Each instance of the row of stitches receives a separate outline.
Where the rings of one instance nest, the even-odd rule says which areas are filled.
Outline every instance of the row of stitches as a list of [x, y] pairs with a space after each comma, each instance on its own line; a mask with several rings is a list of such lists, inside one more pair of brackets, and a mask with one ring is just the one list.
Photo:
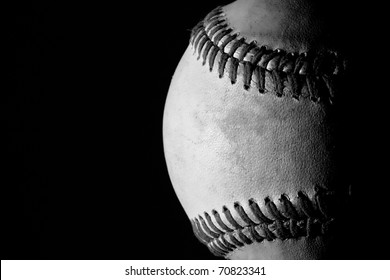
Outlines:
[[[226, 68], [228, 69], [228, 74], [232, 84], [236, 83], [238, 72], [242, 72], [244, 88], [249, 90], [252, 80], [262, 94], [266, 91], [265, 82], [267, 74], [273, 82], [275, 91], [277, 96], [283, 96], [285, 85], [289, 85], [293, 97], [297, 99], [301, 97], [309, 97], [314, 101], [319, 101], [321, 98], [328, 97], [330, 102], [334, 97], [334, 88], [333, 81], [335, 77], [342, 73], [345, 67], [344, 62], [335, 52], [324, 52], [314, 55], [309, 52], [300, 54], [296, 53], [288, 53], [280, 49], [272, 50], [264, 46], [259, 46], [255, 40], [248, 44], [243, 37], [239, 39], [239, 33], [233, 33], [233, 31], [226, 22], [221, 8], [217, 8], [208, 15], [205, 20], [199, 23], [193, 30], [191, 38], [191, 43], [194, 48], [194, 52], [198, 54], [198, 59], [202, 58], [204, 66], [208, 60], [210, 72], [212, 71], [216, 62], [218, 62], [218, 71], [220, 79], [223, 76]], [[327, 96], [322, 96], [325, 92]]]
[[271, 241], [277, 239], [284, 240], [290, 238], [295, 238], [321, 235], [326, 233], [330, 225], [334, 221], [335, 209], [329, 208], [329, 198], [335, 195], [327, 193], [323, 188], [316, 187], [316, 194], [312, 200], [302, 192], [298, 192], [295, 206], [286, 195], [282, 195], [279, 199], [280, 203], [279, 207], [272, 201], [268, 198], [264, 199], [265, 211], [261, 210], [258, 203], [251, 199], [247, 202], [250, 211], [246, 211], [237, 201], [234, 205], [236, 219], [225, 205], [222, 210], [223, 215], [221, 215], [215, 210], [212, 211], [211, 215], [205, 212], [203, 217], [200, 215], [191, 220], [194, 233], [198, 239], [208, 247], [211, 252], [218, 256], [224, 256], [229, 252], [239, 247], [256, 242], [261, 242], [265, 240]]

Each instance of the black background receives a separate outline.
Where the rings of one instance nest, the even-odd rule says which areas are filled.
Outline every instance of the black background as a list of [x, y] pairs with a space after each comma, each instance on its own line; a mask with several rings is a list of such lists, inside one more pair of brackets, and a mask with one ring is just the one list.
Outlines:
[[[231, 1], [210, 1], [180, 2], [160, 1], [141, 4], [111, 4], [94, 2], [90, 4], [41, 2], [18, 7], [14, 37], [16, 44], [16, 70], [12, 73], [15, 80], [16, 91], [2, 95], [6, 124], [7, 155], [2, 190], [3, 219], [2, 230], [5, 234], [2, 244], [1, 257], [8, 259], [215, 259], [204, 245], [200, 244], [193, 235], [191, 227], [170, 183], [164, 159], [162, 137], [162, 118], [165, 99], [174, 70], [188, 44], [191, 28], [213, 8]], [[355, 85], [361, 93], [349, 99], [344, 114], [350, 116], [349, 145], [353, 162], [345, 168], [354, 173], [354, 204], [350, 219], [354, 234], [345, 236], [346, 244], [340, 244], [340, 256], [359, 259], [388, 259], [388, 205], [385, 191], [389, 186], [386, 179], [387, 166], [382, 159], [387, 148], [385, 133], [388, 127], [385, 107], [381, 101], [386, 95], [383, 74], [378, 65], [382, 63], [381, 50], [370, 43], [379, 41], [373, 31], [381, 27], [367, 18], [369, 13], [362, 8], [346, 15], [346, 21], [356, 21], [349, 34], [354, 40], [353, 68], [356, 74]], [[355, 19], [365, 19], [364, 23]]]

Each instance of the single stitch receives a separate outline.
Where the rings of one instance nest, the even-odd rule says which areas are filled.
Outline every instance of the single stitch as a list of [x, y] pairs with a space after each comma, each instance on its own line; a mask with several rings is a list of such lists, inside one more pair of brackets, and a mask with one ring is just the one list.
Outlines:
[[230, 250], [230, 248], [224, 244], [218, 239], [215, 239], [216, 246], [217, 245], [219, 245], [217, 246], [226, 252], [229, 252]]
[[238, 247], [237, 246], [231, 243], [226, 240], [224, 235], [221, 235], [221, 242], [230, 250], [234, 250]]
[[197, 36], [194, 42], [194, 53], [195, 53], [197, 49], [198, 51], [198, 45], [200, 41], [203, 37], [207, 40], [207, 35], [205, 31], [203, 30], [201, 30], [201, 32], [197, 34]]
[[192, 219], [191, 221], [191, 225], [194, 233], [197, 239], [202, 243], [206, 245], [208, 245], [208, 242], [206, 241], [200, 236], [195, 224], [195, 223]]
[[258, 243], [263, 241], [264, 239], [264, 237], [260, 236], [257, 231], [256, 231], [254, 226], [250, 226], [252, 227], [249, 227], [249, 231], [251, 235], [252, 238], [257, 242], [258, 242]]
[[213, 69], [213, 65], [214, 66], [215, 59], [217, 55], [220, 50], [216, 47], [213, 47], [211, 53], [209, 57], [209, 67], [210, 73]]
[[227, 54], [231, 57], [236, 52], [238, 48], [242, 46], [244, 44], [244, 40], [242, 37], [241, 39], [234, 42], [229, 51]]
[[288, 74], [287, 77], [288, 83], [289, 83], [291, 88], [292, 96], [294, 99], [299, 100], [301, 94], [299, 93], [301, 92], [300, 88], [302, 88], [298, 85], [300, 85], [299, 81], [298, 81], [300, 77], [297, 75], [290, 73], [292, 74]]
[[[226, 46], [234, 40], [236, 40], [236, 39], [238, 35], [236, 34], [231, 35], [232, 29], [228, 29], [229, 32], [227, 36], [222, 37], [220, 41], [216, 43], [216, 46], [220, 48], [222, 50], [224, 50]], [[223, 39], [226, 38], [228, 39]], [[216, 38], [215, 36], [214, 38]]]
[[199, 22], [192, 30], [191, 33], [190, 44], [193, 45], [194, 43], [194, 41], [198, 34], [204, 30], [203, 25], [203, 21]]
[[237, 71], [239, 64], [239, 60], [236, 58], [232, 57], [231, 59], [230, 57], [230, 63], [231, 63], [230, 67], [229, 76], [232, 84], [236, 83], [237, 75]]
[[243, 221], [248, 224], [254, 226], [257, 224], [253, 222], [246, 213], [240, 204], [236, 202], [235, 204], [234, 202], [234, 207], [237, 212]]
[[293, 219], [290, 219], [289, 225], [290, 235], [291, 233], [291, 238], [296, 238], [303, 234], [301, 234], [299, 229], [297, 220]]
[[226, 218], [233, 227], [237, 229], [243, 229], [243, 227], [237, 223], [237, 222], [233, 217], [231, 214], [230, 210], [225, 206], [223, 208], [223, 213], [224, 213]]
[[228, 233], [229, 238], [232, 242], [234, 244], [238, 246], [239, 247], [243, 247], [244, 245], [244, 243], [240, 242], [232, 233]]
[[199, 222], [195, 217], [194, 224], [194, 229], [197, 234], [197, 235], [201, 241], [208, 243], [210, 243], [213, 239], [205, 234], [201, 229]]
[[213, 210], [212, 213], [216, 220], [218, 225], [225, 231], [228, 232], [232, 232], [233, 230], [226, 225], [222, 220], [220, 217], [219, 213], [215, 210]]
[[213, 231], [219, 234], [223, 234], [224, 232], [216, 227], [214, 223], [212, 221], [210, 215], [206, 212], [204, 212], [204, 216], [205, 216], [209, 226]]
[[283, 79], [281, 75], [282, 73], [278, 71], [272, 71], [272, 76], [275, 82], [275, 91], [277, 96], [279, 97], [283, 96]]
[[328, 89], [329, 95], [329, 101], [332, 102], [333, 102], [333, 100], [335, 96], [334, 91], [334, 87], [332, 82], [330, 78], [328, 77], [330, 76], [325, 75], [323, 76], [322, 77], [322, 78], [325, 84]]
[[320, 97], [315, 84], [316, 83], [315, 78], [312, 77], [311, 78], [310, 75], [306, 76], [306, 81], [309, 94], [312, 101], [317, 102], [320, 100]]
[[249, 44], [244, 44], [244, 45], [239, 54], [237, 58], [239, 61], [243, 61], [245, 57], [252, 49], [256, 47], [256, 43], [255, 45], [253, 42]]
[[250, 199], [249, 202], [249, 207], [251, 208], [252, 212], [260, 222], [267, 224], [271, 224], [272, 222], [272, 220], [265, 216], [260, 209], [257, 203], [252, 199]]
[[282, 220], [286, 220], [286, 219], [279, 211], [276, 206], [273, 202], [268, 196], [266, 199], [265, 197], [265, 205], [269, 213], [272, 215], [273, 219]]
[[204, 48], [203, 55], [202, 53], [202, 58], [203, 60], [202, 65], [205, 65], [206, 63], [207, 57], [209, 53], [211, 48], [213, 47], [213, 43], [211, 41], [207, 41], [206, 46]]
[[256, 51], [254, 57], [253, 55], [252, 61], [251, 61], [254, 66], [257, 66], [259, 63], [261, 59], [266, 52], [267, 50], [265, 46], [261, 46], [260, 48], [258, 47], [255, 48]]
[[[222, 38], [232, 32], [232, 29], [223, 29], [222, 31], [215, 35], [215, 37], [214, 37], [212, 42], [216, 44], [222, 40]], [[231, 38], [232, 36], [231, 40], [234, 40], [234, 38], [232, 35]], [[222, 49], [221, 45], [220, 48]]]
[[254, 74], [256, 76], [258, 83], [258, 89], [260, 93], [264, 93], [265, 91], [265, 69], [259, 66], [258, 65], [255, 69]]
[[[275, 239], [276, 239], [276, 235], [272, 232], [269, 227], [263, 224], [261, 224], [259, 228], [267, 241], [271, 241]], [[272, 224], [271, 225], [272, 227]]]
[[215, 238], [219, 237], [219, 234], [214, 232], [211, 230], [210, 229], [207, 225], [204, 219], [199, 215], [199, 219], [202, 226], [202, 227], [207, 234], [212, 237]]
[[217, 32], [222, 30], [226, 28], [227, 26], [227, 24], [222, 24], [224, 25], [218, 25], [216, 26], [208, 32], [207, 31], [207, 36], [208, 34], [209, 38], [213, 38], [213, 37]]
[[307, 196], [306, 194], [305, 194], [301, 191], [299, 191], [298, 194], [298, 206], [301, 211], [309, 218], [314, 218], [315, 216], [315, 212], [312, 204], [310, 200]]
[[203, 36], [201, 40], [199, 41], [198, 48], [198, 60], [201, 57], [202, 53], [202, 49], [206, 43], [207, 42], [209, 42], [207, 36]]
[[283, 194], [279, 200], [281, 201], [281, 205], [285, 216], [286, 216], [290, 219], [295, 220], [299, 219], [299, 216], [296, 210], [291, 202], [288, 198], [287, 195]]
[[267, 53], [262, 56], [260, 62], [257, 64], [262, 68], [263, 68], [267, 69], [268, 65], [268, 64], [272, 59], [278, 55], [278, 53], [276, 51], [266, 50]]
[[244, 89], [247, 90], [250, 88], [251, 79], [253, 72], [254, 68], [252, 64], [250, 62], [246, 61], [244, 63]]
[[273, 70], [277, 70], [275, 71], [272, 72], [283, 72], [279, 69], [280, 67], [280, 62], [282, 59], [282, 58], [286, 56], [285, 51], [284, 51], [280, 49], [276, 49], [275, 52], [278, 54], [270, 60], [267, 65], [267, 69], [271, 71]]
[[211, 37], [213, 36], [209, 34], [210, 30], [218, 25], [221, 25], [219, 24], [224, 23], [224, 20], [216, 18], [218, 19], [211, 21], [210, 22], [205, 28], [206, 33], [208, 33], [209, 37]]
[[296, 53], [287, 53], [286, 55], [282, 56], [279, 62], [279, 65], [278, 70], [279, 70], [287, 74], [290, 73], [291, 73], [295, 66], [295, 62], [296, 58], [297, 58]]
[[225, 66], [229, 58], [229, 55], [225, 53], [222, 53], [222, 55], [220, 59], [218, 70], [219, 74], [219, 78], [222, 78], [224, 74]]
[[243, 231], [238, 231], [238, 235], [242, 241], [246, 244], [251, 244], [253, 243], [251, 239], [249, 239], [246, 235], [241, 232]]

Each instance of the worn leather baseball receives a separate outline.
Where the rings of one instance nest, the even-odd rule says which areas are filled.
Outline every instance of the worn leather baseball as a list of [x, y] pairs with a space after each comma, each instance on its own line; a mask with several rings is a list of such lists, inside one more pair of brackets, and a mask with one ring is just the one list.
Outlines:
[[181, 60], [172, 79], [165, 107], [163, 127], [164, 148], [169, 174], [176, 193], [191, 222], [197, 238], [208, 247], [213, 254], [231, 259], [312, 259], [327, 258], [330, 245], [340, 234], [337, 229], [337, 222], [342, 211], [341, 203], [349, 188], [348, 180], [342, 176], [343, 155], [339, 149], [336, 125], [339, 115], [335, 113], [337, 98], [342, 92], [343, 74], [345, 70], [345, 58], [339, 51], [338, 41], [332, 39], [332, 31], [326, 23], [326, 19], [309, 0], [239, 0], [226, 6], [217, 8], [209, 13], [192, 31], [190, 43]]

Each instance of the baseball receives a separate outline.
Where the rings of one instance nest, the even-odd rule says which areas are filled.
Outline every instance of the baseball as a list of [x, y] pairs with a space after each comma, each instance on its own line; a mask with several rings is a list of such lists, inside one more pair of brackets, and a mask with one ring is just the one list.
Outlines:
[[345, 161], [339, 141], [337, 124], [341, 115], [336, 113], [338, 98], [344, 94], [344, 74], [348, 69], [345, 57], [327, 22], [332, 19], [332, 15], [324, 15], [315, 1], [303, 0], [238, 0], [228, 5], [211, 10], [192, 30], [189, 44], [173, 76], [165, 105], [163, 125], [164, 152], [171, 181], [180, 202], [189, 218], [195, 235], [214, 255], [229, 259], [321, 259], [329, 257], [329, 249], [334, 241], [342, 235], [337, 229], [338, 224], [342, 224], [344, 201], [351, 185], [342, 171]]

